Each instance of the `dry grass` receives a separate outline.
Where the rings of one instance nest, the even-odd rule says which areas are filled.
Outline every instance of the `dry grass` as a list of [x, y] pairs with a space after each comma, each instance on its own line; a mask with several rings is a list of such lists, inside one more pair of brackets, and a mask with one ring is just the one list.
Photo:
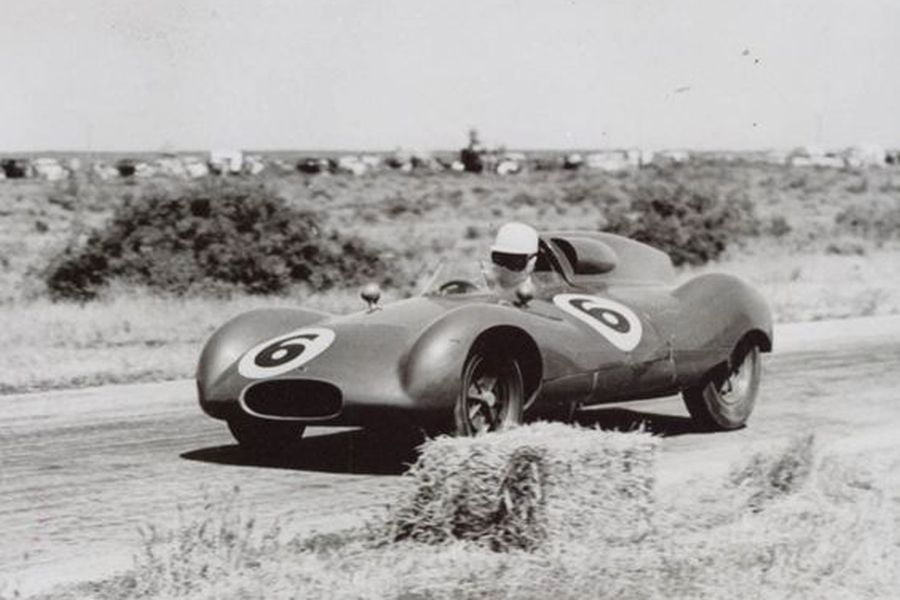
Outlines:
[[[730, 248], [717, 264], [682, 269], [681, 279], [712, 269], [736, 273], [761, 290], [772, 306], [778, 322], [900, 312], [900, 242], [867, 238], [864, 230], [840, 229], [835, 216], [851, 207], [895, 206], [900, 174], [892, 169], [853, 171], [800, 169], [763, 165], [700, 163], [670, 170], [615, 174], [591, 172], [536, 172], [514, 177], [484, 176], [450, 173], [423, 175], [388, 174], [361, 177], [289, 175], [268, 180], [293, 205], [318, 212], [326, 227], [361, 236], [390, 249], [386, 256], [397, 273], [410, 280], [454, 247], [474, 256], [501, 223], [513, 219], [534, 223], [543, 228], [596, 228], [604, 226], [603, 207], [619, 201], [635, 183], [651, 180], [679, 181], [717, 190], [725, 198], [750, 199], [763, 221], [763, 236]], [[156, 297], [144, 291], [115, 287], [100, 301], [82, 306], [47, 302], [40, 272], [52, 255], [73, 239], [101, 223], [124, 196], [144, 194], [155, 187], [184, 185], [174, 180], [96, 183], [83, 179], [59, 183], [11, 180], [0, 182], [0, 291], [0, 344], [11, 350], [0, 355], [0, 393], [53, 387], [174, 378], [191, 376], [202, 339], [228, 317], [248, 308], [301, 302], [338, 313], [357, 310], [356, 290], [335, 291], [321, 296], [298, 291], [285, 297], [224, 299]], [[387, 290], [386, 299], [410, 291], [406, 290]]]
[[[261, 528], [231, 496], [143, 537], [144, 548], [130, 574], [108, 581], [54, 591], [53, 597], [136, 598], [522, 598], [763, 598], [891, 598], [898, 583], [896, 536], [884, 496], [858, 459], [851, 462], [818, 456], [811, 436], [755, 456], [736, 466], [727, 480], [696, 480], [662, 494], [652, 485], [654, 441], [646, 434], [574, 430], [565, 426], [536, 424], [512, 436], [490, 436], [476, 440], [436, 440], [425, 446], [420, 462], [407, 478], [408, 487], [385, 517], [364, 528], [310, 538], [287, 539], [277, 522]], [[526, 551], [511, 543], [500, 551], [464, 533], [479, 529], [483, 516], [505, 502], [513, 512], [532, 509], [549, 517], [556, 509], [571, 508]], [[545, 475], [537, 486], [542, 494], [509, 495], [509, 477], [521, 455], [543, 456], [535, 462]], [[385, 538], [413, 522], [431, 528], [437, 522], [453, 522], [452, 535], [386, 543]], [[418, 506], [431, 508], [409, 512], [409, 500], [429, 490], [439, 493]], [[520, 483], [538, 481], [525, 470], [512, 477]], [[460, 472], [463, 456], [479, 459]], [[437, 478], [453, 474], [443, 490]], [[639, 535], [617, 536], [625, 530]]]
[[156, 595], [165, 590], [176, 595], [189, 597], [202, 590], [208, 582], [228, 578], [232, 573], [260, 567], [261, 560], [267, 560], [284, 542], [278, 521], [271, 523], [263, 530], [238, 502], [240, 489], [236, 488], [213, 501], [208, 494], [199, 513], [215, 515], [215, 519], [199, 519], [183, 510], [179, 510], [177, 525], [163, 528], [151, 525], [141, 528], [142, 554], [135, 559], [145, 573], [152, 573], [152, 577], [136, 577], [133, 582], [134, 586], [130, 593], [138, 597]]

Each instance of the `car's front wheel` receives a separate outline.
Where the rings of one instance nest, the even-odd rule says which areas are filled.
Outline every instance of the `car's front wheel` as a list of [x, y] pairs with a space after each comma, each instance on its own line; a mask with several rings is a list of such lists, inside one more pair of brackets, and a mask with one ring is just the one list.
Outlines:
[[468, 436], [494, 431], [502, 430], [521, 423], [524, 409], [524, 391], [523, 378], [518, 362], [510, 357], [491, 351], [489, 347], [476, 346], [469, 355], [464, 367], [460, 390], [454, 410], [454, 434]]
[[750, 416], [755, 404], [761, 376], [761, 367], [760, 352], [758, 346], [750, 346], [738, 355], [737, 360], [732, 361], [730, 370], [724, 378], [713, 376], [709, 377], [699, 386], [684, 390], [683, 395], [687, 409], [696, 423], [701, 427], [708, 430], [730, 430], [742, 427]]
[[287, 453], [299, 442], [305, 429], [304, 424], [288, 421], [271, 421], [247, 417], [249, 418], [241, 418], [229, 419], [228, 426], [233, 436], [243, 450], [255, 455], [266, 456], [274, 456]]

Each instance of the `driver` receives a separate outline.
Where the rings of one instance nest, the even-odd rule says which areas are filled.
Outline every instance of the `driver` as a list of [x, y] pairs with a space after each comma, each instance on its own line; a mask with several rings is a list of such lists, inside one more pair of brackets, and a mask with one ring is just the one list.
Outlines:
[[538, 232], [532, 227], [523, 223], [511, 222], [502, 226], [498, 231], [495, 241], [490, 250], [491, 268], [487, 278], [492, 287], [503, 296], [514, 298], [515, 291], [518, 286], [527, 281], [531, 281], [531, 275], [534, 270], [538, 251]]

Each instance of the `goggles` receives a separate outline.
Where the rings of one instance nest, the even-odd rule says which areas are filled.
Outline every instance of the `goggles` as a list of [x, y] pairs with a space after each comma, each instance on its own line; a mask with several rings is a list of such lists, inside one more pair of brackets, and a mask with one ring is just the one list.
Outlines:
[[524, 270], [528, 262], [534, 255], [532, 254], [516, 254], [500, 252], [491, 252], [491, 261], [495, 264], [511, 271], [520, 271]]

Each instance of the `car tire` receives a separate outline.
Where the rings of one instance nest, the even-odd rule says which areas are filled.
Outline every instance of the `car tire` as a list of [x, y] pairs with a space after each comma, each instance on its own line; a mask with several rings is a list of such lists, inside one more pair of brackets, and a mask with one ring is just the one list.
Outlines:
[[744, 426], [754, 407], [758, 392], [761, 375], [760, 349], [756, 346], [751, 346], [737, 354], [738, 360], [733, 360], [726, 377], [712, 375], [706, 378], [701, 385], [684, 390], [683, 396], [687, 409], [697, 425], [706, 430], [716, 431], [737, 429]]
[[493, 351], [488, 346], [476, 346], [470, 353], [463, 369], [460, 391], [454, 409], [453, 433], [458, 436], [471, 436], [492, 431], [500, 431], [522, 424], [524, 405], [524, 390], [523, 377], [518, 362], [512, 358], [501, 353]]
[[242, 449], [254, 455], [263, 456], [275, 456], [287, 453], [299, 443], [305, 429], [305, 425], [290, 421], [271, 421], [260, 419], [246, 418], [228, 419], [228, 426], [231, 433]]

